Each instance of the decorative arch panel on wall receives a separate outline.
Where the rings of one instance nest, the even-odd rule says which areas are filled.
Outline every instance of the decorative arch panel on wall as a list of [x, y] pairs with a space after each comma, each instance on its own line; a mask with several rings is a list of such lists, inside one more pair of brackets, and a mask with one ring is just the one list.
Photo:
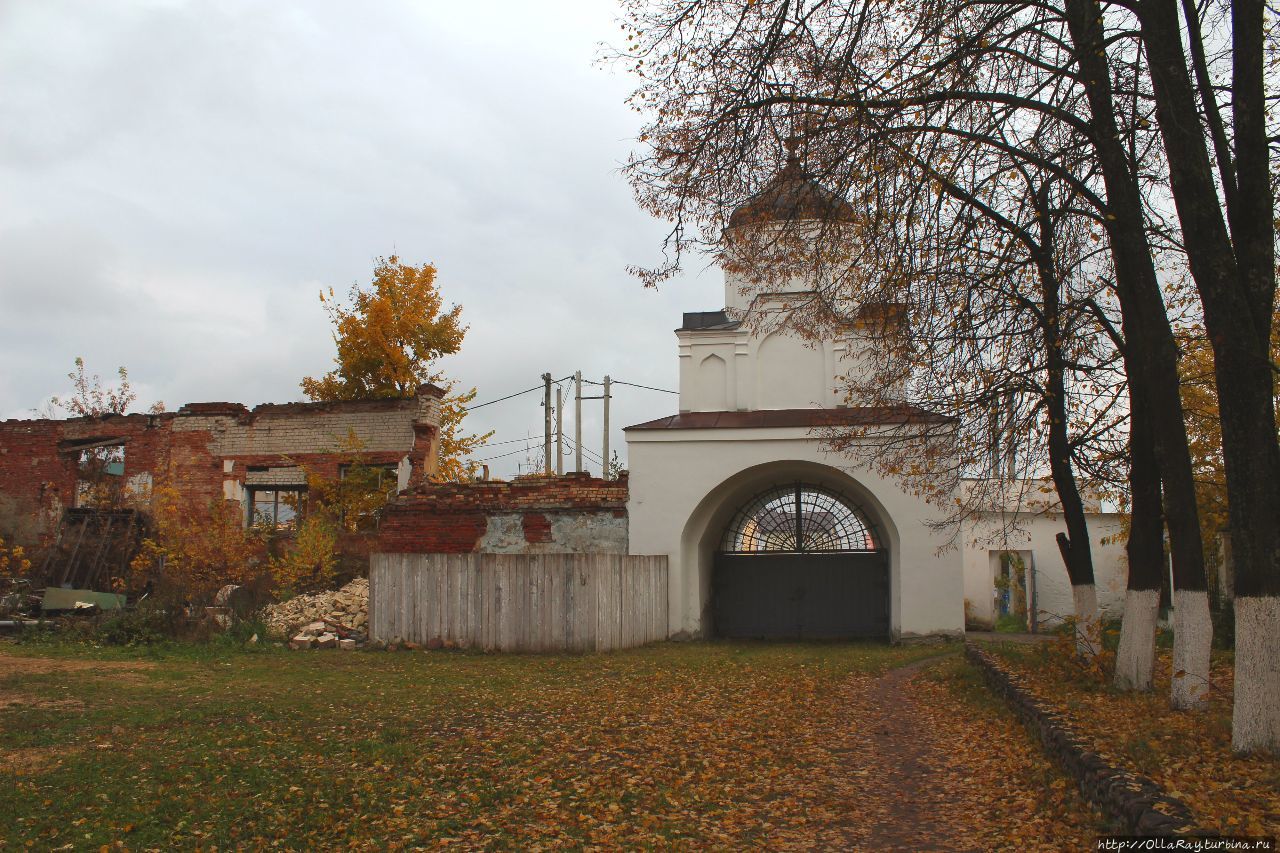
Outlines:
[[761, 342], [756, 353], [757, 409], [787, 409], [816, 407], [825, 404], [827, 395], [825, 356], [821, 346], [809, 346], [801, 339], [779, 332], [773, 332]]
[[713, 353], [704, 358], [699, 364], [697, 372], [697, 409], [704, 411], [723, 411], [728, 409], [728, 368], [724, 359]]

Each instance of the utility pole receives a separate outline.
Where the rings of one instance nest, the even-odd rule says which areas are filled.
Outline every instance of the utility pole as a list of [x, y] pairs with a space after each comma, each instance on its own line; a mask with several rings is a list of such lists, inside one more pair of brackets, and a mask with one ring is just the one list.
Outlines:
[[564, 471], [563, 444], [563, 423], [562, 390], [558, 385], [556, 391], [556, 472], [557, 476], [563, 476]]
[[582, 431], [581, 427], [582, 413], [582, 375], [580, 370], [575, 372], [575, 472], [581, 473], [583, 469], [582, 464]]
[[544, 472], [548, 476], [552, 472], [551, 461], [552, 421], [551, 400], [551, 389], [552, 377], [549, 372], [543, 374], [544, 388]]
[[609, 479], [610, 469], [610, 387], [611, 381], [609, 376], [605, 375], [603, 381], [603, 442], [602, 469], [601, 478]]

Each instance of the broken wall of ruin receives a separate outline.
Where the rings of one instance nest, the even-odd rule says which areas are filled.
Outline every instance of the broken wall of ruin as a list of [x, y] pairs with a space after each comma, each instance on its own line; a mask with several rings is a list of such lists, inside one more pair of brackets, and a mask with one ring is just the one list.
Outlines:
[[585, 553], [627, 554], [628, 535], [626, 505], [628, 490], [626, 475], [616, 480], [606, 480], [582, 474], [571, 474], [560, 477], [521, 477], [509, 482], [427, 484], [399, 497], [384, 510], [376, 548], [380, 553], [501, 553], [506, 554]]
[[0, 515], [27, 518], [31, 530], [43, 531], [67, 509], [86, 499], [79, 461], [85, 448], [115, 445], [123, 448], [123, 474], [117, 483], [124, 505], [145, 509], [155, 486], [163, 484], [176, 490], [182, 500], [200, 504], [220, 498], [244, 503], [253, 486], [306, 485], [305, 468], [332, 479], [351, 454], [342, 447], [352, 433], [363, 446], [358, 453], [365, 464], [397, 466], [398, 486], [405, 487], [423, 481], [437, 469], [440, 388], [427, 385], [414, 398], [323, 403], [266, 404], [252, 409], [233, 403], [194, 403], [172, 413], [115, 415], [66, 419], [8, 420], [0, 423]]

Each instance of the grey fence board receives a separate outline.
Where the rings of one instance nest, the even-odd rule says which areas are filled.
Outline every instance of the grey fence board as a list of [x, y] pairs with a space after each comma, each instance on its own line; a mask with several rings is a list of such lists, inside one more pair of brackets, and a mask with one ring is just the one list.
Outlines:
[[373, 554], [370, 563], [370, 629], [373, 639], [491, 650], [546, 652], [555, 651], [589, 652], [621, 649], [667, 638], [667, 558], [605, 554]]

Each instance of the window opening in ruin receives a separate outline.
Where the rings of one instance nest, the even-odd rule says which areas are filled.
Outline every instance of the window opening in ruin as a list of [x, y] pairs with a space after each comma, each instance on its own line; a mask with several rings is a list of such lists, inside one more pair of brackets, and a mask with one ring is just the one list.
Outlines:
[[339, 466], [339, 488], [336, 496], [339, 509], [339, 517], [343, 526], [354, 531], [370, 532], [378, 530], [383, 506], [394, 497], [398, 489], [397, 465], [393, 463], [369, 464], [357, 463]]
[[120, 506], [123, 492], [122, 486], [125, 469], [125, 448], [123, 440], [111, 439], [100, 439], [74, 449], [78, 451], [76, 467], [77, 471], [76, 503], [77, 507], [109, 509]]
[[79, 465], [82, 479], [95, 479], [100, 476], [123, 476], [124, 472], [125, 452], [124, 444], [98, 447], [82, 451]]
[[306, 497], [306, 487], [274, 487], [267, 489], [251, 489], [249, 493], [250, 498], [249, 513], [252, 526], [264, 531], [284, 532], [296, 530], [298, 522], [305, 511]]
[[368, 472], [367, 476], [371, 479], [373, 484], [380, 488], [386, 485], [395, 486], [397, 477], [397, 465], [393, 463], [375, 464], [377, 465], [359, 464], [355, 465], [347, 464], [339, 465], [339, 479], [346, 480], [350, 476], [366, 476], [361, 472]]

